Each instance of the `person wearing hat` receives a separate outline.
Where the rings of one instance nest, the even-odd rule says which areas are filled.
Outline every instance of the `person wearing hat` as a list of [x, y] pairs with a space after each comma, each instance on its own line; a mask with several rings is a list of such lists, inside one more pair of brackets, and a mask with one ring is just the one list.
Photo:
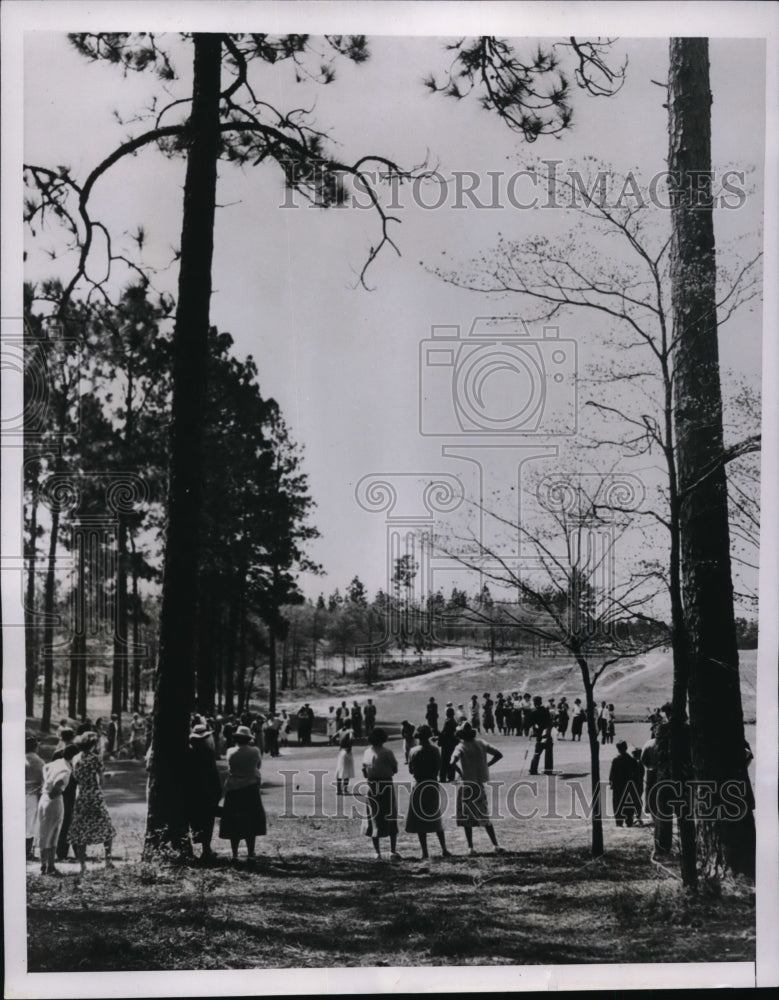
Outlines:
[[138, 760], [143, 759], [146, 749], [146, 725], [138, 713], [134, 713], [130, 725], [130, 740], [133, 759]]
[[539, 696], [534, 696], [533, 701], [534, 708], [531, 714], [531, 718], [533, 729], [533, 735], [536, 741], [533, 755], [529, 769], [530, 775], [537, 775], [541, 755], [544, 754], [544, 774], [553, 774], [553, 747], [552, 730], [553, 720], [549, 709], [543, 705], [543, 699]]
[[336, 734], [339, 727], [337, 725], [336, 710], [334, 705], [329, 705], [328, 715], [326, 719], [326, 732], [328, 740], [328, 744], [332, 746], [336, 743]]
[[[61, 861], [67, 860], [70, 849], [70, 843], [68, 839], [68, 833], [72, 819], [76, 795], [76, 782], [71, 780], [66, 783], [62, 795], [62, 804], [63, 814], [56, 849], [56, 860]], [[75, 747], [75, 751], [68, 756], [71, 761], [79, 749], [75, 745], [75, 733], [72, 728], [66, 727], [60, 730], [60, 742], [56, 747], [52, 756], [52, 760], [64, 759], [67, 747]]]
[[369, 737], [375, 725], [376, 720], [377, 710], [371, 698], [368, 698], [363, 712], [366, 736]]
[[504, 730], [505, 710], [504, 698], [501, 691], [496, 695], [495, 712], [495, 720], [498, 732], [503, 734]]
[[112, 757], [118, 752], [120, 737], [120, 731], [119, 716], [116, 714], [112, 714], [107, 729], [107, 733], [106, 756]]
[[204, 723], [195, 724], [190, 732], [186, 767], [187, 785], [188, 820], [193, 842], [201, 844], [202, 848], [201, 860], [207, 862], [215, 857], [211, 844], [216, 813], [222, 790], [216, 762], [216, 757], [212, 733]]
[[626, 741], [621, 740], [616, 743], [617, 755], [612, 761], [609, 776], [609, 784], [612, 790], [612, 801], [615, 820], [617, 826], [622, 827], [623, 823], [628, 827], [632, 826], [636, 817], [641, 812], [641, 801], [639, 789], [639, 765], [632, 755], [628, 754], [628, 746]]
[[105, 804], [101, 784], [103, 765], [96, 751], [98, 735], [92, 731], [76, 737], [75, 742], [81, 752], [74, 758], [72, 776], [78, 787], [78, 792], [68, 836], [80, 865], [82, 875], [86, 870], [86, 847], [91, 844], [102, 843], [104, 847], [106, 868], [112, 868], [111, 852], [115, 831]]
[[352, 752], [353, 742], [353, 736], [350, 723], [348, 720], [336, 735], [339, 745], [339, 750], [336, 768], [336, 795], [348, 794], [348, 783], [354, 776], [355, 772]]
[[265, 751], [272, 757], [280, 757], [279, 744], [280, 721], [274, 712], [270, 712], [263, 726], [263, 732]]
[[362, 739], [363, 733], [363, 714], [362, 709], [357, 700], [354, 699], [350, 714], [352, 731], [355, 739]]
[[38, 807], [38, 817], [39, 839], [42, 875], [61, 877], [61, 873], [56, 869], [54, 861], [65, 811], [62, 793], [72, 784], [72, 760], [79, 752], [79, 748], [71, 741], [60, 756], [52, 759], [43, 769], [42, 792]]
[[239, 725], [233, 735], [234, 746], [227, 751], [228, 774], [224, 786], [224, 799], [219, 833], [220, 839], [230, 839], [233, 863], [238, 860], [238, 851], [241, 840], [246, 841], [248, 862], [251, 866], [254, 862], [256, 837], [266, 835], [266, 817], [261, 798], [260, 785], [261, 754], [258, 748], [252, 744], [252, 734], [248, 726]]
[[414, 745], [415, 726], [407, 720], [402, 720], [400, 734], [403, 741], [404, 755], [404, 760], [407, 765], [409, 760], [409, 755]]
[[437, 741], [440, 752], [439, 782], [449, 782], [454, 780], [454, 773], [451, 768], [451, 756], [458, 742], [456, 733], [457, 727], [454, 708], [449, 705], [445, 711], [445, 718]]
[[484, 826], [490, 840], [495, 848], [496, 852], [501, 852], [490, 817], [485, 785], [489, 778], [489, 767], [504, 757], [501, 752], [476, 735], [472, 726], [467, 721], [458, 727], [457, 734], [460, 741], [453, 753], [451, 763], [461, 780], [457, 790], [456, 823], [464, 829], [470, 855], [476, 854], [473, 847], [473, 826]]
[[29, 733], [25, 740], [25, 826], [26, 856], [27, 860], [34, 860], [34, 844], [37, 832], [37, 815], [43, 777], [44, 762], [37, 752], [39, 746], [37, 737]]
[[473, 729], [478, 732], [481, 728], [481, 715], [478, 697], [475, 693], [471, 698], [470, 711], [470, 723]]
[[519, 707], [519, 713], [521, 720], [521, 727], [516, 734], [520, 735], [529, 736], [532, 728], [532, 717], [534, 709], [529, 692], [525, 692], [522, 697], [521, 705]]
[[493, 711], [494, 705], [493, 701], [488, 691], [484, 696], [482, 712], [482, 725], [485, 733], [494, 734], [495, 728], [495, 719]]
[[98, 755], [103, 758], [105, 754], [107, 745], [107, 739], [102, 717], [98, 717], [95, 722], [94, 731], [98, 736], [97, 751]]
[[380, 840], [388, 836], [390, 843], [390, 858], [395, 861], [401, 859], [396, 850], [397, 828], [397, 800], [393, 778], [398, 769], [396, 758], [392, 751], [384, 745], [389, 738], [382, 728], [375, 728], [371, 734], [362, 762], [362, 773], [368, 782], [367, 803], [367, 813], [362, 823], [362, 832], [372, 838], [377, 860], [382, 858]]
[[430, 727], [433, 735], [438, 736], [438, 723], [439, 713], [438, 706], [434, 697], [431, 696], [427, 704], [425, 717], [427, 723]]
[[437, 834], [443, 857], [451, 857], [446, 847], [442, 818], [440, 787], [437, 780], [440, 767], [441, 755], [439, 749], [431, 743], [432, 731], [428, 725], [423, 724], [416, 729], [415, 734], [418, 744], [411, 751], [408, 761], [409, 770], [415, 782], [411, 795], [405, 828], [407, 833], [417, 833], [420, 843], [422, 860], [428, 860], [427, 835], [430, 831]]
[[564, 695], [558, 703], [557, 718], [557, 728], [560, 740], [564, 740], [568, 729], [570, 715], [569, 708], [566, 697]]
[[300, 709], [297, 714], [298, 722], [298, 742], [305, 746], [311, 746], [311, 740], [313, 717], [313, 712], [311, 711], [309, 703], [305, 703]]
[[289, 738], [291, 730], [291, 719], [286, 710], [282, 708], [281, 712], [280, 723], [280, 736], [279, 741], [281, 746], [285, 747], [289, 745]]

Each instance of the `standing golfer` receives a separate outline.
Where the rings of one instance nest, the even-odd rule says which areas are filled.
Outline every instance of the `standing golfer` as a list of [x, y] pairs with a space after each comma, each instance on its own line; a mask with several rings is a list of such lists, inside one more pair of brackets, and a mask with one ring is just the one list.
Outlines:
[[549, 709], [544, 706], [541, 696], [534, 696], [533, 701], [534, 707], [530, 717], [533, 729], [533, 735], [536, 741], [529, 771], [530, 775], [537, 775], [539, 762], [542, 752], [544, 753], [544, 774], [553, 774], [553, 747], [552, 730], [553, 720]]

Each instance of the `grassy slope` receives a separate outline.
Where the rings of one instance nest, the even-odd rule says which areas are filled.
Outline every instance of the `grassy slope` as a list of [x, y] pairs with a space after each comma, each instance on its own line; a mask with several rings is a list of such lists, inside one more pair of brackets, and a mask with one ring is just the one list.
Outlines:
[[[28, 879], [29, 971], [71, 971], [383, 965], [470, 965], [620, 962], [746, 961], [754, 959], [754, 896], [750, 890], [730, 885], [723, 899], [685, 900], [673, 875], [650, 864], [651, 828], [619, 830], [606, 821], [606, 856], [590, 862], [586, 820], [501, 821], [497, 832], [508, 855], [465, 858], [462, 834], [447, 817], [448, 846], [460, 855], [447, 862], [433, 859], [428, 870], [409, 860], [395, 866], [376, 864], [355, 819], [302, 817], [283, 821], [280, 780], [266, 771], [264, 793], [270, 833], [260, 844], [262, 859], [256, 872], [230, 868], [224, 860], [225, 843], [215, 842], [223, 857], [219, 869], [175, 868], [140, 863], [146, 775], [141, 765], [125, 762], [108, 765], [115, 773], [105, 787], [118, 835], [114, 853], [122, 860], [115, 871], [92, 870], [81, 880], [73, 874], [57, 882], [36, 876], [32, 865]], [[394, 683], [391, 690], [374, 690], [380, 721], [420, 720], [428, 696], [459, 702], [475, 692], [526, 689], [575, 698], [579, 680], [567, 664], [546, 660], [535, 663], [510, 661]], [[670, 675], [667, 658], [654, 654], [602, 686], [603, 697], [615, 702], [620, 721], [664, 700]], [[494, 772], [506, 781], [526, 777], [526, 741], [497, 738], [507, 755]], [[317, 747], [304, 751], [291, 747], [279, 761], [280, 767], [333, 767], [334, 752]], [[567, 743], [557, 746], [556, 757], [569, 778], [587, 780], [586, 745]], [[754, 653], [742, 653], [745, 714], [754, 714]], [[622, 730], [631, 742], [640, 743], [646, 726], [634, 724]], [[418, 854], [415, 839], [405, 834], [399, 845], [405, 857]], [[476, 830], [477, 848], [486, 850], [486, 836]], [[603, 748], [602, 761], [610, 759], [612, 748]]]
[[[649, 866], [641, 832], [622, 851], [592, 863], [582, 847], [520, 850], [505, 856], [433, 860], [427, 870], [405, 861], [396, 866], [338, 856], [354, 843], [346, 825], [331, 834], [336, 855], [291, 847], [259, 862], [258, 871], [175, 869], [139, 864], [82, 879], [68, 878], [53, 887], [50, 880], [32, 879], [29, 886], [30, 971], [283, 968], [369, 965], [470, 965], [623, 962], [747, 961], [754, 958], [753, 895], [732, 886], [724, 900], [685, 900], [673, 879]], [[291, 839], [310, 840], [310, 822], [301, 820]]]
[[[495, 737], [505, 756], [491, 771], [500, 784], [501, 816], [495, 826], [506, 855], [492, 855], [484, 831], [474, 831], [478, 857], [466, 857], [463, 833], [455, 827], [450, 794], [444, 824], [452, 860], [440, 861], [435, 837], [430, 838], [431, 863], [426, 870], [417, 861], [416, 837], [401, 832], [398, 846], [405, 859], [396, 866], [374, 862], [369, 839], [359, 833], [360, 802], [350, 796], [341, 801], [341, 814], [330, 782], [336, 754], [330, 747], [289, 747], [276, 762], [264, 761], [263, 793], [269, 832], [258, 844], [258, 871], [230, 868], [227, 843], [215, 840], [221, 863], [217, 869], [174, 868], [140, 862], [144, 816], [144, 772], [140, 763], [115, 764], [105, 792], [116, 830], [116, 871], [103, 871], [101, 849], [91, 848], [95, 861], [84, 878], [77, 878], [75, 865], [59, 865], [66, 877], [56, 882], [36, 875], [37, 865], [27, 867], [30, 971], [232, 968], [373, 965], [439, 965], [752, 960], [754, 953], [753, 892], [729, 885], [722, 900], [686, 901], [674, 876], [678, 863], [664, 871], [651, 863], [652, 828], [618, 829], [612, 820], [604, 820], [605, 856], [594, 863], [589, 857], [589, 823], [585, 815], [570, 813], [570, 787], [578, 782], [587, 790], [587, 744], [564, 742], [555, 747], [559, 778], [528, 778], [526, 739]], [[296, 818], [287, 818], [285, 771], [302, 791]], [[505, 808], [507, 788], [523, 783], [513, 816]], [[312, 774], [329, 769], [316, 802], [311, 800]], [[634, 742], [645, 726], [626, 725], [625, 736]], [[396, 739], [390, 741], [400, 760], [399, 781], [408, 779]], [[408, 794], [399, 791], [400, 812], [405, 815]], [[603, 748], [604, 764], [614, 748]]]

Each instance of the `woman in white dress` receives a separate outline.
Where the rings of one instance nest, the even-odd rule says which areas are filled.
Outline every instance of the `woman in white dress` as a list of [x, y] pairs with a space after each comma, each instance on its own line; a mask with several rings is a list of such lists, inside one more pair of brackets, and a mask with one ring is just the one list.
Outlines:
[[57, 844], [64, 817], [63, 793], [71, 780], [72, 766], [71, 761], [81, 751], [78, 746], [71, 744], [64, 748], [63, 756], [55, 759], [46, 764], [43, 769], [42, 792], [38, 804], [38, 829], [41, 863], [41, 875], [45, 875], [61, 877], [62, 873], [57, 870], [54, 863]]
[[334, 745], [336, 738], [336, 724], [335, 707], [330, 705], [326, 723], [328, 741], [330, 745]]
[[27, 860], [34, 860], [34, 844], [37, 837], [37, 818], [38, 802], [40, 797], [44, 762], [37, 754], [38, 740], [34, 735], [28, 735], [25, 740], [25, 824], [26, 854]]
[[350, 726], [345, 726], [338, 732], [336, 737], [339, 741], [339, 751], [336, 770], [336, 795], [348, 794], [348, 784], [350, 779], [354, 777], [355, 771], [352, 753], [353, 739], [353, 734]]

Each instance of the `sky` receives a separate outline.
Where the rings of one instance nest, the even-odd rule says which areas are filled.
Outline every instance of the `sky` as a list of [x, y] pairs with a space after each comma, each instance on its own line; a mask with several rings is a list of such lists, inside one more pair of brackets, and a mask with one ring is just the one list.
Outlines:
[[[614, 61], [627, 61], [626, 83], [613, 99], [573, 92], [574, 128], [562, 138], [543, 137], [529, 146], [471, 99], [456, 101], [426, 92], [422, 77], [447, 67], [446, 37], [371, 36], [369, 62], [358, 67], [340, 60], [333, 84], [295, 83], [290, 64], [258, 69], [259, 93], [281, 111], [306, 107], [317, 127], [326, 130], [344, 161], [375, 152], [408, 166], [425, 161], [450, 183], [444, 191], [432, 181], [400, 189], [392, 234], [401, 256], [386, 246], [367, 274], [368, 292], [355, 279], [378, 236], [376, 213], [356, 206], [323, 212], [284, 192], [280, 172], [272, 166], [238, 168], [220, 163], [211, 322], [234, 335], [236, 353], [256, 358], [263, 394], [277, 398], [295, 439], [305, 447], [304, 466], [317, 507], [312, 519], [323, 535], [310, 549], [327, 576], [302, 578], [306, 594], [329, 593], [358, 574], [372, 592], [388, 585], [392, 564], [386, 511], [365, 509], [355, 493], [368, 476], [379, 476], [406, 492], [413, 481], [417, 496], [391, 516], [428, 514], [417, 487], [438, 474], [459, 477], [470, 500], [478, 500], [475, 459], [444, 455], [442, 449], [463, 443], [457, 427], [447, 436], [428, 436], [419, 399], [440, 393], [446, 411], [452, 366], [435, 369], [427, 364], [424, 345], [434, 327], [459, 327], [461, 339], [477, 316], [523, 316], [521, 300], [456, 289], [434, 273], [437, 268], [464, 270], [472, 257], [494, 246], [500, 235], [512, 239], [565, 233], [571, 224], [570, 212], [512, 207], [505, 188], [511, 175], [553, 158], [562, 172], [579, 167], [591, 156], [622, 171], [639, 170], [645, 179], [663, 170], [667, 143], [663, 82], [667, 73], [667, 39], [620, 38], [613, 47]], [[165, 97], [152, 73], [122, 75], [115, 67], [89, 63], [71, 48], [62, 32], [27, 32], [24, 42], [24, 157], [30, 163], [67, 165], [81, 178], [122, 140], [150, 125], [131, 120], [156, 97], [161, 107]], [[744, 254], [758, 245], [762, 213], [764, 41], [716, 38], [711, 45], [713, 156], [715, 167], [745, 170], [750, 192], [742, 208], [716, 212], [718, 246], [737, 239]], [[94, 189], [94, 215], [106, 221], [117, 241], [141, 224], [147, 233], [144, 260], [157, 266], [154, 287], [174, 291], [178, 271], [170, 262], [180, 237], [183, 160], [169, 161], [151, 147], [117, 165]], [[745, 312], [722, 332], [721, 348], [727, 388], [742, 379], [759, 384], [761, 348], [759, 312]], [[580, 371], [602, 357], [602, 333], [589, 318], [561, 316], [559, 337], [577, 344]], [[66, 277], [73, 258], [52, 262], [44, 251], [62, 246], [56, 231], [27, 240], [27, 279], [43, 278], [60, 264]], [[181, 77], [170, 89], [173, 97], [188, 93], [190, 49], [173, 36], [166, 39]], [[476, 185], [482, 208], [459, 196], [452, 179], [458, 171]], [[491, 464], [484, 502], [511, 471]], [[511, 378], [498, 372], [487, 385], [493, 394], [511, 393]], [[451, 566], [435, 579], [447, 591], [460, 577]], [[551, 446], [560, 441], [544, 435], [516, 441]], [[102, 247], [89, 262], [93, 274], [103, 273]], [[499, 199], [492, 197], [489, 172], [498, 175]], [[515, 187], [520, 199], [531, 193], [529, 180]], [[528, 330], [534, 342], [544, 335], [537, 323]], [[528, 52], [534, 42], [518, 38], [519, 49]], [[432, 423], [446, 430], [446, 413]]]

